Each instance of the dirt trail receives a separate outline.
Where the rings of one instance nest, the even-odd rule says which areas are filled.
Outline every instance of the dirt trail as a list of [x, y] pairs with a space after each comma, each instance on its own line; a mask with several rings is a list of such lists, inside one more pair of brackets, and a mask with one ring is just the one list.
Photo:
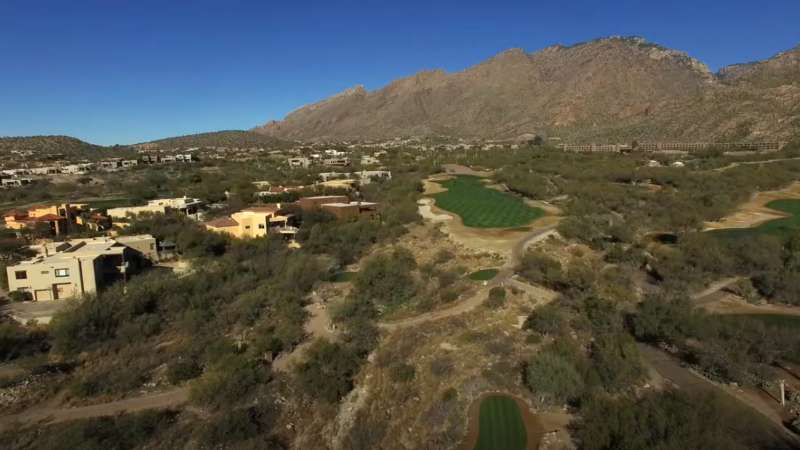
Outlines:
[[735, 162], [719, 168], [711, 169], [711, 171], [719, 172], [723, 172], [736, 167], [743, 165], [753, 165], [771, 163], [789, 161], [796, 160], [800, 160], [800, 157], [792, 157], [788, 158], [782, 158], [774, 159], [759, 161]]
[[705, 289], [690, 296], [696, 305], [701, 305], [710, 301], [714, 301], [715, 299], [713, 295], [722, 290], [736, 283], [742, 279], [742, 277], [732, 277], [728, 278], [725, 278], [712, 283]]
[[772, 429], [768, 430], [773, 437], [785, 443], [788, 448], [800, 448], [800, 439], [788, 430], [783, 425], [785, 411], [774, 401], [753, 391], [719, 385], [682, 366], [675, 357], [655, 347], [644, 344], [637, 344], [641, 355], [647, 366], [655, 370], [660, 375], [678, 388], [689, 394], [704, 394], [710, 392], [715, 392], [728, 397], [757, 412], [765, 418], [773, 425]]
[[72, 408], [54, 407], [44, 405], [36, 405], [20, 413], [0, 417], [0, 432], [20, 424], [33, 423], [56, 423], [81, 419], [108, 416], [124, 413], [129, 413], [153, 409], [162, 409], [180, 406], [188, 401], [189, 391], [188, 387], [182, 387], [167, 391], [105, 403]]
[[[514, 273], [514, 268], [518, 265], [528, 246], [537, 241], [545, 238], [554, 232], [555, 224], [548, 227], [529, 233], [512, 247], [511, 256], [495, 277], [473, 295], [449, 308], [426, 313], [410, 318], [397, 321], [379, 323], [380, 328], [389, 331], [416, 326], [428, 322], [462, 314], [472, 310], [481, 304], [487, 297], [489, 290], [494, 287], [504, 285], [509, 281], [516, 285], [525, 284], [520, 281], [511, 279]], [[532, 291], [526, 288], [527, 293]]]

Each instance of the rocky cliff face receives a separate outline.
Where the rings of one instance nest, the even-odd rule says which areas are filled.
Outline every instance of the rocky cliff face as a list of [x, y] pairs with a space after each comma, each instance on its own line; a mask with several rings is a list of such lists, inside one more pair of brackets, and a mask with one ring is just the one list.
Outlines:
[[520, 49], [507, 50], [484, 62], [460, 72], [427, 71], [399, 80], [371, 93], [360, 86], [325, 100], [296, 110], [281, 121], [274, 121], [254, 130], [260, 133], [288, 139], [376, 139], [400, 136], [444, 135], [458, 137], [504, 139], [527, 133], [545, 134], [576, 142], [641, 139], [688, 140], [786, 138], [800, 127], [798, 104], [800, 77], [798, 71], [798, 49], [783, 53], [767, 61], [728, 68], [715, 75], [702, 63], [681, 52], [649, 43], [640, 38], [607, 38], [569, 47], [555, 46], [530, 54]]

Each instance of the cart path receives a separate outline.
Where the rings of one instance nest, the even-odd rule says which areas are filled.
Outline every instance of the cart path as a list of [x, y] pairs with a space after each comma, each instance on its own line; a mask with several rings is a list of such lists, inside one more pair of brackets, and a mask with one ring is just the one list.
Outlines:
[[0, 431], [4, 431], [19, 424], [42, 423], [56, 423], [81, 419], [109, 416], [125, 413], [130, 413], [153, 409], [165, 409], [180, 406], [186, 403], [189, 397], [189, 387], [181, 387], [166, 391], [104, 403], [70, 408], [66, 407], [54, 407], [44, 404], [35, 405], [24, 411], [13, 415], [0, 416]]

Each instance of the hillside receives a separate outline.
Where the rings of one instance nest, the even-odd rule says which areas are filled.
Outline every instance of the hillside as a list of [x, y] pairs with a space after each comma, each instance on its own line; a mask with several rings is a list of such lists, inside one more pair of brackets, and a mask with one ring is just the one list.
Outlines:
[[68, 157], [91, 158], [101, 156], [109, 156], [109, 152], [119, 152], [123, 148], [115, 147], [105, 147], [91, 144], [73, 137], [54, 135], [51, 136], [0, 137], [0, 155], [4, 155], [8, 154], [12, 151], [29, 151], [41, 157], [49, 157], [58, 158], [63, 156]]
[[284, 147], [289, 144], [274, 137], [256, 133], [250, 131], [232, 130], [209, 132], [168, 138], [137, 144], [134, 147], [154, 148], [165, 149], [163, 150], [197, 147], [206, 147], [267, 148]]
[[381, 89], [370, 92], [360, 86], [290, 113], [284, 120], [270, 122], [253, 130], [265, 135], [288, 139], [370, 139], [400, 136], [445, 135], [458, 137], [508, 139], [528, 132], [558, 137], [571, 141], [648, 140], [777, 139], [790, 137], [800, 126], [800, 79], [797, 61], [798, 48], [766, 61], [713, 73], [702, 63], [681, 52], [650, 43], [640, 38], [613, 37], [570, 46], [555, 46], [533, 53], [514, 48], [461, 72], [426, 71], [396, 81]]

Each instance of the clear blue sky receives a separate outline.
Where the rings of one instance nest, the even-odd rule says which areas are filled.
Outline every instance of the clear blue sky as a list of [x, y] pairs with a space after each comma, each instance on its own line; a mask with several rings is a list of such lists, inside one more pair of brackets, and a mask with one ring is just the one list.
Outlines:
[[359, 83], [371, 90], [423, 69], [461, 70], [512, 46], [534, 51], [556, 43], [569, 44], [609, 35], [641, 35], [654, 42], [687, 52], [716, 70], [728, 64], [766, 58], [800, 44], [800, 0], [543, 1], [360, 1], [281, 1], [21, 0], [0, 0], [0, 135], [67, 134], [100, 144], [130, 143], [183, 134], [224, 129], [247, 129]]

